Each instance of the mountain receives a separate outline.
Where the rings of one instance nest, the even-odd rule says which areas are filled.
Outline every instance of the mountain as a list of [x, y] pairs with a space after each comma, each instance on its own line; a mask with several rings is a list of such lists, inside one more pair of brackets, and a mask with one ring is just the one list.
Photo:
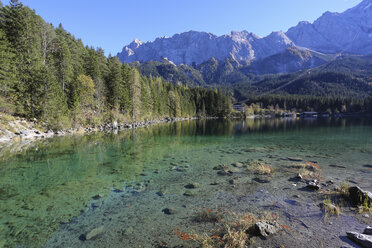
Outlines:
[[131, 65], [136, 67], [144, 75], [161, 77], [166, 80], [179, 84], [183, 84], [191, 86], [224, 85], [231, 85], [244, 82], [257, 81], [261, 75], [270, 74], [275, 74], [285, 72], [294, 72], [303, 69], [309, 69], [326, 63], [332, 60], [335, 56], [327, 56], [316, 52], [303, 50], [293, 46], [286, 48], [283, 52], [275, 54], [260, 60], [253, 61], [249, 64], [242, 64], [232, 58], [227, 58], [223, 60], [218, 60], [213, 58], [198, 65], [189, 66], [182, 64], [178, 66], [165, 58], [162, 62], [156, 61], [150, 61], [142, 63], [132, 63]]
[[217, 36], [210, 33], [191, 31], [186, 33], [177, 34], [172, 37], [157, 38], [154, 42], [148, 42], [144, 43], [137, 39], [127, 46], [123, 48], [122, 52], [117, 54], [118, 58], [122, 61], [128, 63], [137, 61], [141, 62], [154, 61], [161, 61], [166, 58], [178, 65], [183, 64], [189, 65], [196, 64], [200, 64], [213, 58], [220, 60], [224, 60], [229, 57], [244, 63], [270, 56], [283, 51], [288, 47], [294, 46], [293, 42], [282, 32], [274, 32], [266, 37], [262, 38], [252, 33], [245, 31], [239, 32], [233, 31], [230, 35]]
[[[254, 62], [250, 65], [243, 66], [232, 59], [227, 59], [220, 61], [214, 58], [194, 67], [185, 65], [176, 65], [170, 61], [164, 60], [163, 62], [153, 61], [132, 64], [145, 76], [154, 76], [161, 77], [168, 81], [191, 86], [200, 86], [204, 87], [217, 86], [226, 88], [232, 90], [236, 99], [241, 100], [255, 96], [268, 95], [296, 95], [326, 97], [344, 97], [365, 98], [372, 95], [372, 56], [365, 56], [347, 55], [335, 57], [325, 57], [314, 52], [305, 52], [289, 47], [286, 51], [263, 60]], [[276, 74], [274, 70], [278, 65], [270, 65], [271, 61], [276, 61], [294, 72], [282, 74]], [[312, 67], [311, 63], [317, 63], [317, 61], [324, 64], [315, 68], [298, 71], [296, 71], [296, 67]]]
[[[247, 31], [238, 32], [234, 31], [227, 35], [217, 36], [210, 33], [193, 31], [177, 34], [171, 37], [158, 38], [154, 41], [145, 43], [137, 39], [127, 46], [117, 55], [120, 60], [127, 63], [138, 61], [142, 63], [150, 61], [162, 61], [166, 59], [177, 65], [191, 65], [196, 66], [216, 60], [223, 63], [226, 59], [237, 62], [240, 67], [245, 67], [244, 71], [257, 74], [276, 73], [286, 73], [315, 67], [325, 63], [341, 54], [354, 54], [365, 55], [372, 54], [372, 0], [365, 0], [356, 6], [342, 13], [336, 13], [326, 12], [313, 23], [301, 22], [296, 26], [291, 28], [286, 32], [274, 32], [263, 38]], [[211, 77], [206, 80], [207, 85], [211, 83]], [[213, 78], [214, 82], [219, 81]]]
[[293, 47], [289, 47], [282, 52], [273, 55], [260, 60], [255, 61], [245, 69], [250, 73], [261, 75], [264, 74], [276, 74], [286, 72], [286, 73], [300, 71], [298, 70], [308, 69], [322, 65], [335, 56], [326, 56], [310, 50], [304, 50], [294, 46]]
[[289, 29], [286, 34], [296, 45], [325, 53], [343, 53], [367, 55], [372, 53], [372, 0], [365, 0], [353, 8], [349, 9], [342, 13], [335, 13], [327, 12], [325, 13], [313, 23], [305, 22], [301, 22], [296, 26]]
[[247, 99], [258, 96], [275, 95], [292, 95], [313, 96], [330, 98], [335, 97], [343, 98], [347, 97], [363, 99], [372, 96], [372, 56], [351, 56], [347, 55], [338, 57], [331, 61], [319, 67], [308, 70], [285, 74], [269, 75], [264, 75], [254, 81], [248, 81], [233, 85], [234, 95], [239, 100]]

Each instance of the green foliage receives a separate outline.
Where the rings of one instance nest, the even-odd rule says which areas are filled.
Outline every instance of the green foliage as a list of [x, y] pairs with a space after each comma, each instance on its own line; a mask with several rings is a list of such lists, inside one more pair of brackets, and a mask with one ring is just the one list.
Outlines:
[[[157, 75], [146, 77], [142, 76], [138, 70], [120, 62], [117, 57], [105, 57], [103, 50], [84, 46], [81, 40], [76, 39], [60, 25], [56, 28], [46, 22], [32, 10], [25, 6], [17, 0], [11, 0], [9, 5], [0, 8], [0, 111], [32, 119], [37, 118], [47, 123], [50, 129], [59, 129], [74, 126], [89, 125], [94, 126], [115, 120], [124, 121], [138, 121], [163, 117], [179, 117], [196, 116], [197, 114], [227, 116], [230, 109], [230, 100], [224, 93], [200, 88], [190, 88], [166, 82]], [[160, 67], [171, 72], [170, 65]], [[196, 72], [189, 68], [185, 68], [192, 74]]]

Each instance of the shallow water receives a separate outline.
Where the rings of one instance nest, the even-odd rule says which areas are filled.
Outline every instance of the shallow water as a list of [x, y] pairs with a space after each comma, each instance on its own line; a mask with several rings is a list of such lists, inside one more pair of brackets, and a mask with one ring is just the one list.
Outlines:
[[[293, 186], [289, 179], [297, 173], [289, 167], [294, 164], [287, 157], [316, 162], [322, 167], [322, 180], [334, 180], [336, 184], [347, 181], [351, 184], [355, 183], [368, 190], [372, 190], [372, 119], [323, 119], [315, 120], [266, 119], [262, 120], [230, 121], [217, 120], [176, 122], [135, 130], [122, 131], [117, 134], [105, 134], [101, 133], [71, 137], [60, 137], [34, 143], [26, 151], [10, 153], [11, 148], [4, 149], [0, 166], [0, 247], [99, 247], [173, 247], [178, 244], [187, 247], [196, 247], [195, 243], [182, 240], [174, 233], [175, 227], [185, 232], [203, 231], [210, 226], [194, 222], [193, 218], [201, 208], [214, 209], [221, 211], [247, 212], [274, 211], [281, 215], [281, 221], [296, 231], [296, 235], [288, 233], [266, 241], [257, 240], [257, 246], [268, 247], [285, 243], [288, 248], [304, 245], [308, 247], [351, 245], [344, 237], [342, 225], [348, 223], [348, 228], [362, 228], [364, 223], [358, 217], [346, 215], [331, 221], [337, 230], [326, 224], [319, 228], [322, 219], [320, 209], [314, 204], [319, 198], [311, 192], [303, 192], [299, 186]], [[231, 167], [232, 162], [262, 161], [275, 169], [273, 175], [265, 176], [248, 173], [243, 169]], [[81, 235], [103, 225], [104, 231], [93, 240], [81, 241]], [[236, 170], [229, 176], [219, 176], [213, 168], [218, 165], [227, 165]], [[175, 214], [167, 215], [161, 211], [165, 208], [175, 209]], [[195, 189], [186, 189], [185, 185], [196, 182], [200, 185]], [[331, 231], [334, 239], [323, 241]], [[300, 199], [293, 199], [294, 194], [302, 194]], [[317, 229], [319, 238], [311, 239]], [[186, 190], [192, 196], [185, 196]]]

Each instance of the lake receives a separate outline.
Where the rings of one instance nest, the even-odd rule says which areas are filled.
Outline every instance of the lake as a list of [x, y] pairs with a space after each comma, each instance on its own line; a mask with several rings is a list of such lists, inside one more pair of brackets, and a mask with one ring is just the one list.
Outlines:
[[[341, 184], [358, 185], [367, 190], [372, 191], [372, 119], [364, 118], [339, 119], [250, 119], [245, 121], [213, 120], [187, 121], [162, 124], [140, 129], [120, 131], [116, 134], [110, 133], [96, 133], [82, 136], [60, 137], [37, 141], [18, 150], [19, 144], [2, 149], [0, 168], [0, 247], [199, 247], [199, 243], [188, 238], [194, 234], [212, 235], [218, 227], [217, 221], [202, 221], [198, 218], [201, 212], [221, 214], [221, 218], [236, 214], [247, 213], [275, 215], [282, 228], [280, 233], [266, 239], [256, 237], [252, 238], [252, 247], [336, 247], [352, 245], [345, 237], [345, 231], [363, 229], [366, 223], [371, 223], [371, 217], [364, 217], [348, 206], [340, 216], [325, 217], [318, 205], [328, 193]], [[318, 178], [324, 185], [320, 191], [305, 190], [306, 183], [292, 180], [304, 167], [316, 164], [316, 168], [306, 176]], [[98, 234], [88, 240], [87, 234], [95, 229]]]

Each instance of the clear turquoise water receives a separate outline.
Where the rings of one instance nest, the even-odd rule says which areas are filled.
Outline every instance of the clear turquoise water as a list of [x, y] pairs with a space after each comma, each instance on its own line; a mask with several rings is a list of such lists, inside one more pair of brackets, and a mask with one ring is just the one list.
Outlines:
[[[135, 130], [122, 131], [117, 134], [105, 134], [101, 133], [71, 137], [63, 137], [37, 142], [21, 152], [13, 152], [8, 148], [2, 151], [3, 160], [0, 164], [0, 247], [15, 247], [23, 245], [27, 247], [39, 247], [45, 244], [60, 227], [61, 223], [69, 222], [92, 204], [92, 198], [98, 194], [104, 195], [103, 199], [108, 199], [114, 190], [119, 191], [132, 186], [145, 192], [163, 192], [183, 197], [185, 184], [196, 181], [202, 184], [195, 199], [205, 200], [216, 194], [230, 190], [226, 186], [210, 189], [206, 186], [219, 179], [212, 169], [215, 165], [261, 159], [279, 171], [289, 164], [286, 157], [299, 157], [306, 161], [316, 161], [322, 166], [324, 177], [344, 181], [357, 181], [367, 189], [371, 189], [371, 168], [365, 165], [372, 165], [372, 119], [336, 119], [302, 120], [268, 119], [265, 120], [229, 121], [216, 120], [179, 122]], [[252, 193], [238, 188], [233, 193], [239, 195]], [[266, 189], [279, 187], [274, 182], [267, 185]], [[186, 172], [175, 172], [174, 168], [184, 168]], [[336, 165], [346, 168], [332, 167], [328, 165]]]

